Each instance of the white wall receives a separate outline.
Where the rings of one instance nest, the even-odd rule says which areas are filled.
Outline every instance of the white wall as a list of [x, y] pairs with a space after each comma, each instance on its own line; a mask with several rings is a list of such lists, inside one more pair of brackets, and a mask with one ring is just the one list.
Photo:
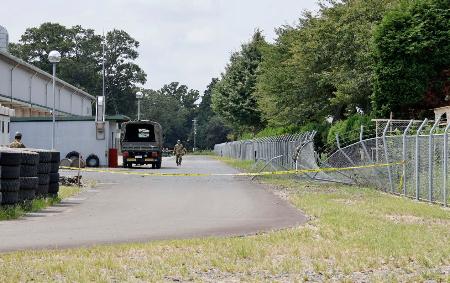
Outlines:
[[[110, 132], [110, 128], [115, 131], [117, 122], [110, 122], [106, 123], [106, 132], [109, 145], [107, 148], [105, 140], [96, 140], [96, 129], [94, 121], [57, 121], [56, 126], [56, 143], [55, 148], [61, 152], [61, 156], [64, 157], [71, 151], [76, 151], [82, 154], [84, 160], [89, 155], [93, 153], [99, 157], [101, 166], [107, 165], [105, 153], [108, 147], [110, 146], [113, 133]], [[21, 132], [23, 136], [22, 140], [26, 147], [49, 149], [51, 148], [52, 130], [52, 121], [41, 122], [31, 121], [29, 122], [11, 122], [10, 140], [12, 140], [16, 132]]]

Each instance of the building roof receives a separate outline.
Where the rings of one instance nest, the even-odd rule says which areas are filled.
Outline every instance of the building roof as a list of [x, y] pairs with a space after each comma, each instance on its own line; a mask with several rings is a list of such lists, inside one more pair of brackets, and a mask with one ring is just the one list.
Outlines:
[[[33, 72], [35, 72], [39, 74], [44, 77], [49, 78], [47, 79], [52, 80], [52, 75], [24, 61], [23, 60], [8, 53], [0, 51], [0, 58], [6, 58], [11, 61]], [[60, 79], [56, 78], [56, 83], [64, 86], [68, 88], [73, 90], [77, 93], [82, 95], [90, 99], [91, 100], [95, 100], [95, 97], [80, 89]]]
[[[50, 116], [46, 116], [44, 117], [40, 116], [38, 117], [11, 117], [11, 122], [47, 122], [52, 121], [52, 117]], [[57, 116], [55, 121], [95, 121], [95, 117], [93, 116]], [[113, 115], [109, 116], [106, 116], [105, 119], [107, 121], [112, 121], [123, 122], [128, 121], [131, 119], [127, 116], [123, 115]]]

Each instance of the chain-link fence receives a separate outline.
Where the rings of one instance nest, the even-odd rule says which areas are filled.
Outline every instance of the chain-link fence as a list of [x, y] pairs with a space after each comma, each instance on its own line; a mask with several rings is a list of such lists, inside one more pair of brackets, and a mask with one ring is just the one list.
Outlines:
[[[450, 130], [450, 125], [441, 119], [435, 121], [423, 120], [380, 120], [374, 120], [375, 127], [366, 126], [361, 128], [358, 141], [348, 142], [350, 138], [336, 136], [336, 143], [332, 151], [315, 152], [313, 140], [316, 132], [225, 143], [216, 145], [214, 150], [217, 155], [244, 160], [252, 160], [256, 163], [262, 161], [273, 164], [272, 168], [279, 169], [314, 169], [310, 171], [301, 171], [302, 175], [315, 180], [353, 184], [375, 187], [384, 191], [426, 201], [440, 203], [446, 206], [450, 200], [448, 191], [449, 159], [449, 149], [448, 134]], [[353, 140], [356, 135], [352, 133]]]
[[218, 156], [229, 157], [242, 160], [252, 160], [256, 162], [269, 162], [280, 169], [295, 169], [297, 156], [304, 144], [313, 141], [316, 132], [309, 132], [301, 134], [287, 135], [272, 137], [261, 138], [250, 140], [238, 141], [219, 144], [215, 145], [214, 151]]
[[[447, 205], [449, 200], [448, 193], [448, 136], [449, 126], [440, 119], [436, 121], [422, 121], [412, 120], [408, 121], [390, 120], [374, 120], [376, 124], [376, 137], [368, 139], [361, 139], [348, 146], [340, 147], [338, 135], [336, 138], [337, 150], [327, 158], [318, 160], [321, 168], [333, 168], [337, 170], [328, 174], [331, 179], [375, 187], [391, 193], [402, 195], [420, 200], [440, 203]], [[353, 170], [345, 170], [353, 167]]]

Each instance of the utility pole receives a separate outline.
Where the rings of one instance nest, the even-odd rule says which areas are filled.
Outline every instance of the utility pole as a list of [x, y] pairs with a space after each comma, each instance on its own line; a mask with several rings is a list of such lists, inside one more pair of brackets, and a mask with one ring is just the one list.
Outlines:
[[192, 122], [193, 120], [194, 134], [194, 146], [193, 150], [195, 153], [196, 149], [196, 143], [197, 127], [197, 119], [193, 119]]

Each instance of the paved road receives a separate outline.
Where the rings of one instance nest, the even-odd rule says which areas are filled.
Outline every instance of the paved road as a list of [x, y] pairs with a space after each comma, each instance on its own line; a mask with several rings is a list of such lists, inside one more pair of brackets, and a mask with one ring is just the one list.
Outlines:
[[[208, 177], [148, 177], [102, 173], [84, 173], [84, 178], [94, 179], [98, 180], [98, 186], [75, 197], [64, 201], [58, 205], [19, 220], [0, 222], [0, 251], [27, 249], [58, 248], [84, 246], [99, 244], [210, 236], [241, 235], [302, 224], [306, 221], [305, 217], [297, 210], [284, 201], [274, 195], [266, 188], [250, 181], [245, 177], [214, 176]], [[182, 167], [177, 168], [173, 159], [163, 161], [163, 169], [157, 171], [147, 168], [131, 169], [135, 171], [156, 172], [171, 172], [233, 173], [237, 171], [214, 159], [203, 157], [189, 157], [185, 159]]]

